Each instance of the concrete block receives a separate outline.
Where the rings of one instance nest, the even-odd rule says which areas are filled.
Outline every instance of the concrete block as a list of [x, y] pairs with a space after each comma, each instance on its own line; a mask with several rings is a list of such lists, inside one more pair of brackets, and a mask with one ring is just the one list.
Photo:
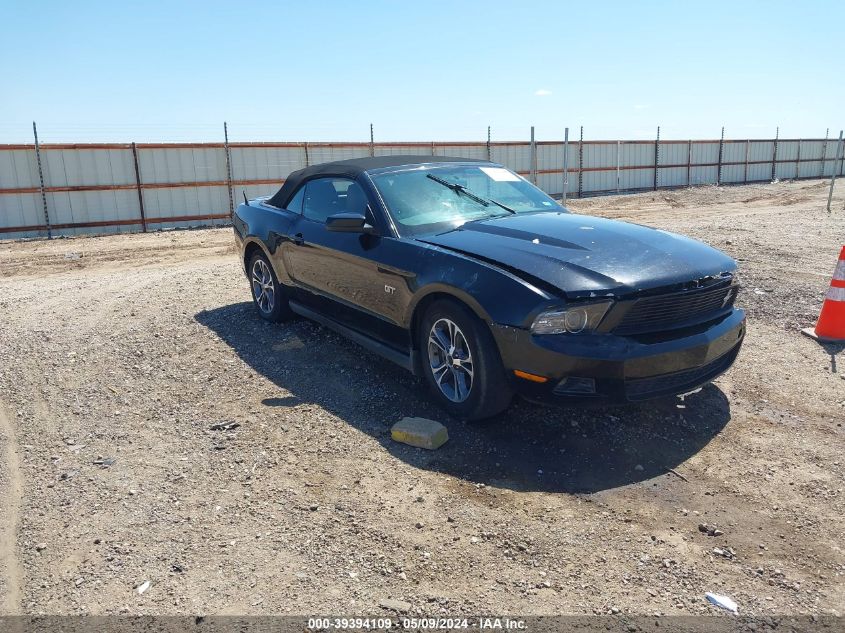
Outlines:
[[378, 605], [386, 609], [389, 609], [398, 612], [405, 612], [409, 611], [413, 606], [409, 603], [404, 601], [386, 598], [388, 599], [381, 599]]
[[416, 447], [434, 450], [445, 444], [448, 439], [448, 432], [446, 427], [438, 422], [424, 418], [406, 417], [394, 425], [391, 430], [391, 436], [393, 440]]

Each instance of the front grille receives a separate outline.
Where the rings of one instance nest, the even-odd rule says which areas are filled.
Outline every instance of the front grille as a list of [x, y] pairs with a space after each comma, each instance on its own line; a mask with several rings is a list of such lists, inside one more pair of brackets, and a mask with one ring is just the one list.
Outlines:
[[739, 344], [729, 352], [709, 363], [697, 368], [648, 378], [628, 380], [625, 384], [626, 395], [629, 400], [635, 401], [662, 395], [673, 395], [694, 389], [711, 380], [729, 368], [736, 358], [739, 351]]
[[716, 286], [679, 292], [675, 293], [637, 299], [613, 331], [615, 334], [624, 335], [650, 333], [702, 322], [714, 318], [731, 307], [736, 295], [736, 286], [731, 286], [730, 281], [726, 280]]

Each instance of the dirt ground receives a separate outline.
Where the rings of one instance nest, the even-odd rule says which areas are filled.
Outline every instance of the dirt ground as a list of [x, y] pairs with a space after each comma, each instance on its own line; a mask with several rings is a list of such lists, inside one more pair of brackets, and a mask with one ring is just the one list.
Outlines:
[[[832, 215], [825, 213], [825, 181], [725, 188], [706, 188], [572, 201], [573, 210], [658, 226], [702, 239], [739, 260], [749, 324], [745, 346], [733, 370], [696, 394], [623, 409], [547, 409], [519, 401], [491, 425], [466, 425], [447, 418], [426, 397], [420, 381], [317, 325], [302, 320], [275, 326], [258, 319], [233, 250], [231, 228], [61, 240], [0, 243], [0, 605], [1, 613], [100, 614], [391, 614], [381, 603], [388, 598], [409, 603], [409, 614], [716, 614], [703, 595], [709, 591], [729, 595], [744, 614], [845, 614], [845, 430], [845, 357], [842, 346], [819, 344], [799, 334], [799, 328], [814, 324], [843, 240], [843, 186]], [[388, 428], [405, 415], [438, 419], [448, 425], [451, 441], [434, 453], [392, 443]], [[715, 537], [698, 530], [701, 523], [719, 528]], [[237, 427], [213, 431], [214, 424], [232, 422]]]

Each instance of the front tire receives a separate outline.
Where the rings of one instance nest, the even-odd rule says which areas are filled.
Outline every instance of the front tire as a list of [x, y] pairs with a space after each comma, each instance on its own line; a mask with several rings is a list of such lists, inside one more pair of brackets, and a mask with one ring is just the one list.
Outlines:
[[261, 252], [256, 252], [250, 259], [248, 267], [251, 292], [254, 304], [260, 316], [269, 322], [279, 322], [290, 318], [292, 314], [287, 299], [287, 293], [278, 280], [272, 266], [266, 256]]
[[418, 341], [423, 375], [438, 404], [454, 417], [474, 421], [491, 417], [505, 410], [512, 400], [513, 393], [506, 376], [495, 341], [485, 323], [463, 306], [454, 301], [438, 300], [429, 307], [421, 321]]

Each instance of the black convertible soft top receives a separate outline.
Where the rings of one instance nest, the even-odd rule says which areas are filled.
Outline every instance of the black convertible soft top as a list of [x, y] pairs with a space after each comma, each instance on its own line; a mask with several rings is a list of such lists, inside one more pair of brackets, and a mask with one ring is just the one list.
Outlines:
[[390, 167], [435, 163], [490, 162], [477, 159], [424, 155], [394, 155], [391, 156], [365, 157], [331, 162], [314, 165], [294, 172], [290, 174], [278, 192], [267, 201], [270, 205], [280, 208], [285, 208], [290, 198], [302, 182], [318, 176], [334, 176], [347, 177], [353, 179], [368, 171]]

